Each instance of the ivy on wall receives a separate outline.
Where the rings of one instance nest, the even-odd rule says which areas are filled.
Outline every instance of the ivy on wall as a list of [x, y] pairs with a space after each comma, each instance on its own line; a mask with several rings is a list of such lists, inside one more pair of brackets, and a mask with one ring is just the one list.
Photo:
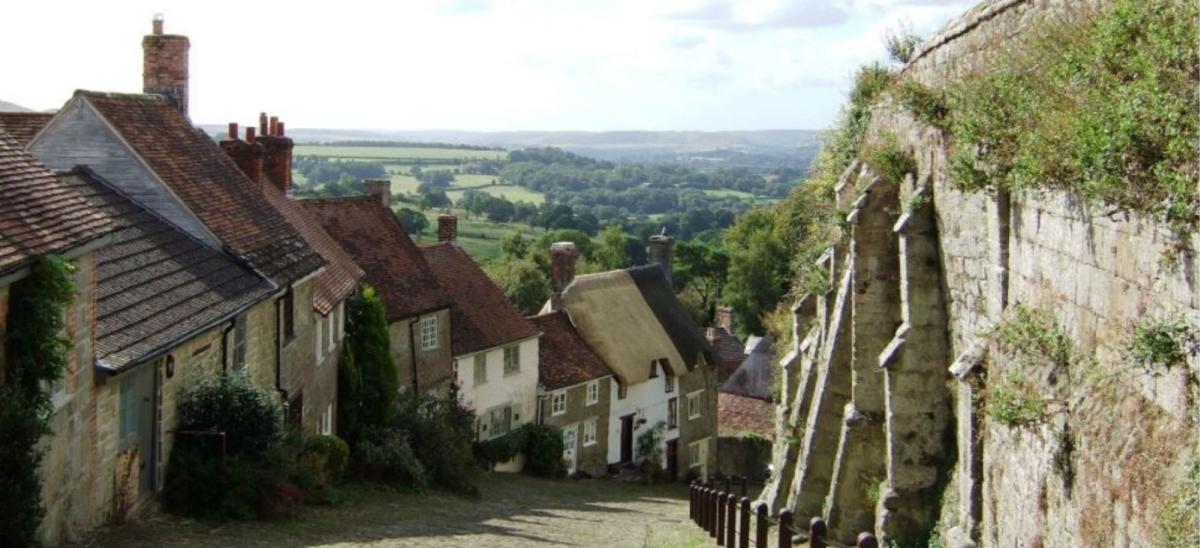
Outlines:
[[64, 336], [66, 311], [75, 294], [72, 264], [58, 257], [48, 256], [37, 259], [31, 266], [29, 276], [11, 285], [7, 323], [4, 384], [0, 386], [0, 449], [0, 491], [0, 546], [30, 546], [36, 544], [37, 529], [45, 512], [40, 500], [41, 484], [38, 469], [44, 452], [37, 447], [40, 439], [51, 432], [47, 423], [52, 409], [49, 387], [61, 378], [68, 364], [71, 341]]

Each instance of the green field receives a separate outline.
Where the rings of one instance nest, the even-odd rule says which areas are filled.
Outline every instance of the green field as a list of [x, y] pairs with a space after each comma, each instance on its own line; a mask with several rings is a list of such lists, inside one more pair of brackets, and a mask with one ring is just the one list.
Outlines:
[[[519, 231], [529, 236], [540, 236], [542, 230], [516, 223], [494, 223], [481, 216], [473, 215], [468, 219], [465, 210], [451, 210], [458, 218], [458, 241], [462, 248], [474, 259], [482, 265], [499, 257], [501, 253], [500, 244], [503, 239], [514, 233]], [[411, 235], [418, 245], [428, 245], [436, 242], [437, 217], [444, 212], [437, 210], [429, 210], [424, 213], [429, 221], [429, 226], [424, 233]]]
[[350, 146], [296, 145], [293, 153], [298, 156], [317, 156], [343, 158], [371, 159], [384, 161], [392, 160], [501, 160], [507, 157], [507, 151], [485, 150], [472, 150], [444, 148]]
[[[545, 201], [545, 196], [541, 193], [521, 187], [509, 185], [489, 185], [476, 189], [496, 197], [502, 197], [512, 202], [524, 201], [533, 203], [539, 205]], [[446, 193], [451, 200], [456, 201], [462, 196], [465, 190], [456, 190], [452, 189]]]

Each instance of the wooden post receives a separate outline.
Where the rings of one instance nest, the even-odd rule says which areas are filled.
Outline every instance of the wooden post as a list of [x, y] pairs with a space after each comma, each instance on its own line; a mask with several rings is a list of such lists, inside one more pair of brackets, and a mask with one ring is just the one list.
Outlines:
[[876, 538], [873, 534], [866, 532], [858, 534], [856, 548], [879, 548], [878, 540]]
[[792, 533], [791, 529], [793, 518], [792, 511], [785, 509], [779, 514], [779, 526], [777, 538], [779, 548], [792, 548]]
[[710, 493], [709, 516], [709, 528], [708, 530], [710, 538], [716, 538], [718, 535], [718, 529], [719, 525], [718, 518], [718, 508], [720, 492], [714, 489]]
[[809, 531], [810, 541], [810, 548], [826, 548], [825, 539], [827, 535], [827, 525], [820, 517], [813, 517], [810, 521]]
[[767, 548], [769, 526], [768, 517], [768, 509], [766, 503], [761, 503], [757, 505], [756, 514], [756, 540], [755, 547]]
[[701, 524], [706, 532], [710, 529], [710, 523], [711, 514], [709, 510], [710, 506], [710, 499], [711, 489], [707, 488], [702, 489], [701, 496], [702, 501], [701, 504], [702, 524]]
[[741, 511], [740, 518], [739, 529], [740, 537], [739, 548], [750, 548], [750, 521], [751, 505], [750, 501], [747, 497], [743, 497], [740, 502]]
[[736, 515], [737, 497], [730, 493], [727, 500], [726, 535], [726, 541], [725, 546], [732, 548], [735, 546], [736, 530]]
[[693, 482], [689, 484], [689, 518], [695, 523], [695, 483]]
[[725, 532], [725, 508], [728, 498], [728, 493], [721, 492], [718, 497], [718, 503], [716, 509], [716, 526], [714, 531], [718, 547], [719, 546], [724, 546]]

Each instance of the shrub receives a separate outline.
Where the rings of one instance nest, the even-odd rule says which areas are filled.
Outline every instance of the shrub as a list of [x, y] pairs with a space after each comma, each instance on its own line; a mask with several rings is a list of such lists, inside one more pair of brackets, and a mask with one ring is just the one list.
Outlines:
[[563, 477], [566, 472], [566, 466], [563, 458], [564, 444], [561, 430], [549, 426], [527, 423], [518, 429], [518, 435], [522, 438], [523, 451], [526, 456], [525, 472], [536, 477]]
[[354, 446], [365, 431], [388, 426], [391, 422], [399, 386], [396, 368], [391, 356], [390, 342], [384, 305], [381, 299], [372, 287], [365, 285], [361, 292], [347, 300], [346, 331], [347, 335], [346, 354], [353, 356], [349, 363], [340, 365], [340, 377], [346, 378], [350, 384], [339, 397], [340, 433]]
[[272, 393], [251, 384], [244, 372], [198, 379], [180, 392], [178, 407], [179, 431], [224, 433], [224, 456], [221, 438], [216, 436], [177, 435], [168, 463], [163, 496], [164, 506], [171, 512], [184, 515], [222, 519], [265, 519], [293, 513], [304, 496], [288, 479], [296, 470], [295, 459], [297, 442], [282, 439], [280, 410]]
[[916, 164], [911, 154], [899, 148], [895, 134], [883, 133], [876, 142], [867, 146], [862, 153], [863, 161], [875, 172], [891, 183], [899, 183], [903, 181], [906, 175], [916, 172]]
[[316, 499], [324, 501], [328, 499], [327, 489], [340, 481], [348, 463], [349, 446], [337, 436], [322, 435], [310, 437], [303, 442], [303, 447], [294, 456], [288, 455], [287, 459], [296, 463], [295, 469], [291, 476], [293, 481]]
[[1055, 188], [1074, 192], [1089, 202], [1105, 204], [1114, 213], [1141, 212], [1169, 225], [1177, 237], [1176, 247], [1183, 247], [1200, 222], [1200, 201], [1195, 182], [1200, 173], [1196, 152], [1200, 116], [1196, 80], [1200, 58], [1194, 45], [1200, 8], [1196, 3], [1161, 0], [1118, 0], [1081, 25], [1047, 25], [1030, 33], [1034, 36], [995, 56], [993, 66], [948, 88], [953, 146], [951, 180], [963, 189], [1007, 189], [1016, 191]]
[[0, 480], [4, 486], [0, 498], [0, 546], [26, 546], [34, 544], [38, 527], [45, 512], [40, 503], [41, 481], [38, 471], [43, 451], [37, 448], [39, 440], [48, 430], [43, 420], [33, 411], [34, 407], [13, 386], [3, 385], [0, 389], [0, 439], [5, 440], [0, 446]]
[[1024, 376], [1015, 373], [1007, 376], [1000, 382], [989, 384], [986, 397], [987, 405], [987, 414], [996, 421], [1007, 426], [1014, 427], [1030, 426], [1042, 422], [1045, 417], [1045, 402], [1034, 392], [1034, 388], [1030, 386]]
[[1158, 546], [1200, 546], [1200, 522], [1196, 516], [1196, 510], [1200, 505], [1200, 460], [1193, 460], [1187, 468], [1185, 477], [1181, 478], [1174, 487], [1174, 494], [1161, 509], [1158, 517], [1155, 538]]
[[229, 456], [262, 455], [281, 435], [281, 411], [273, 394], [252, 384], [244, 371], [201, 378], [185, 386], [180, 392], [178, 407], [178, 430], [224, 432], [226, 439], [226, 449]]
[[919, 121], [933, 127], [946, 129], [949, 110], [944, 93], [930, 88], [909, 77], [893, 90], [896, 100]]
[[401, 395], [397, 407], [397, 418], [395, 428], [407, 434], [418, 457], [428, 473], [430, 482], [442, 488], [461, 494], [477, 494], [478, 490], [474, 483], [478, 475], [473, 448], [475, 433], [475, 418], [473, 413], [459, 404], [456, 390], [451, 389], [445, 395], [415, 394], [408, 392]]
[[1133, 342], [1131, 348], [1133, 359], [1140, 364], [1164, 366], [1168, 368], [1186, 363], [1187, 357], [1195, 352], [1200, 342], [1200, 334], [1186, 318], [1180, 317], [1149, 319], [1135, 327]]
[[912, 60], [917, 48], [921, 42], [921, 38], [912, 31], [912, 29], [906, 26], [901, 27], [887, 32], [884, 39], [884, 45], [890, 57], [895, 61], [901, 64], [905, 64]]
[[353, 469], [356, 474], [362, 479], [384, 483], [394, 487], [424, 489], [428, 484], [428, 472], [413, 449], [408, 438], [401, 432], [389, 428], [373, 432], [357, 445], [354, 450], [355, 459]]

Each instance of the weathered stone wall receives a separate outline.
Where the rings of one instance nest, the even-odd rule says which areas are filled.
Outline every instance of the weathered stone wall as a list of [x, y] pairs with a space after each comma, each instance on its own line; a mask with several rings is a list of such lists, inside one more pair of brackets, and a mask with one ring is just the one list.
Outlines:
[[[390, 324], [388, 328], [393, 359], [396, 366], [401, 388], [410, 389], [413, 385], [414, 373], [419, 383], [419, 389], [423, 392], [447, 388], [454, 375], [452, 349], [450, 316], [449, 309], [441, 309], [432, 313], [438, 317], [439, 339], [439, 346], [431, 350], [420, 350], [420, 317], [407, 318]], [[416, 364], [414, 369], [413, 356], [414, 336], [418, 345], [415, 351]]]
[[[576, 470], [601, 478], [607, 474], [608, 435], [610, 418], [609, 413], [613, 384], [610, 376], [597, 380], [579, 384], [566, 388], [567, 398], [567, 408], [564, 414], [552, 415], [550, 408], [550, 395], [545, 396], [543, 401], [544, 411], [543, 424], [561, 428], [572, 427], [577, 429]], [[590, 445], [584, 445], [583, 436], [584, 423], [593, 418], [597, 421], [596, 441]], [[599, 386], [599, 400], [591, 405], [587, 404], [587, 386], [593, 382]]]
[[[904, 181], [891, 181], [905, 210], [893, 229], [901, 321], [876, 363], [883, 377], [886, 444], [847, 438], [871, 418], [867, 411], [880, 381], [860, 360], [875, 346], [890, 308], [864, 308], [864, 284], [884, 281], [855, 262], [889, 253], [867, 227], [882, 218], [871, 209], [881, 198], [870, 170], [852, 166], [839, 186], [840, 203], [851, 206], [849, 249], [834, 248], [825, 258], [834, 286], [829, 294], [809, 296], [797, 310], [797, 346], [783, 362], [786, 398], [779, 411], [778, 440], [774, 458], [776, 476], [761, 497], [775, 508], [790, 507], [802, 521], [815, 514], [829, 519], [832, 533], [847, 540], [865, 512], [874, 515], [876, 533], [898, 541], [935, 530], [949, 546], [1132, 546], [1153, 544], [1160, 510], [1197, 455], [1195, 377], [1200, 367], [1192, 356], [1187, 368], [1150, 370], [1129, 358], [1133, 327], [1147, 318], [1181, 316], [1200, 326], [1200, 303], [1195, 278], [1200, 260], [1188, 253], [1174, 266], [1163, 260], [1167, 231], [1147, 218], [1111, 218], [1064, 192], [1017, 194], [960, 193], [948, 180], [946, 136], [921, 124], [886, 98], [873, 109], [868, 141], [889, 132], [916, 160], [916, 171]], [[936, 88], [979, 68], [1008, 40], [1018, 40], [1036, 23], [1066, 24], [1106, 1], [994, 0], [981, 3], [927, 42], [901, 74]], [[1080, 358], [1075, 366], [1035, 378], [1040, 397], [1049, 404], [1044, 421], [1028, 426], [1007, 426], [987, 414], [988, 389], [1013, 366], [1014, 358], [1000, 353], [988, 329], [1010, 317], [1018, 305], [1051, 313]], [[869, 458], [881, 459], [887, 470], [877, 496], [863, 481], [870, 476]]]

